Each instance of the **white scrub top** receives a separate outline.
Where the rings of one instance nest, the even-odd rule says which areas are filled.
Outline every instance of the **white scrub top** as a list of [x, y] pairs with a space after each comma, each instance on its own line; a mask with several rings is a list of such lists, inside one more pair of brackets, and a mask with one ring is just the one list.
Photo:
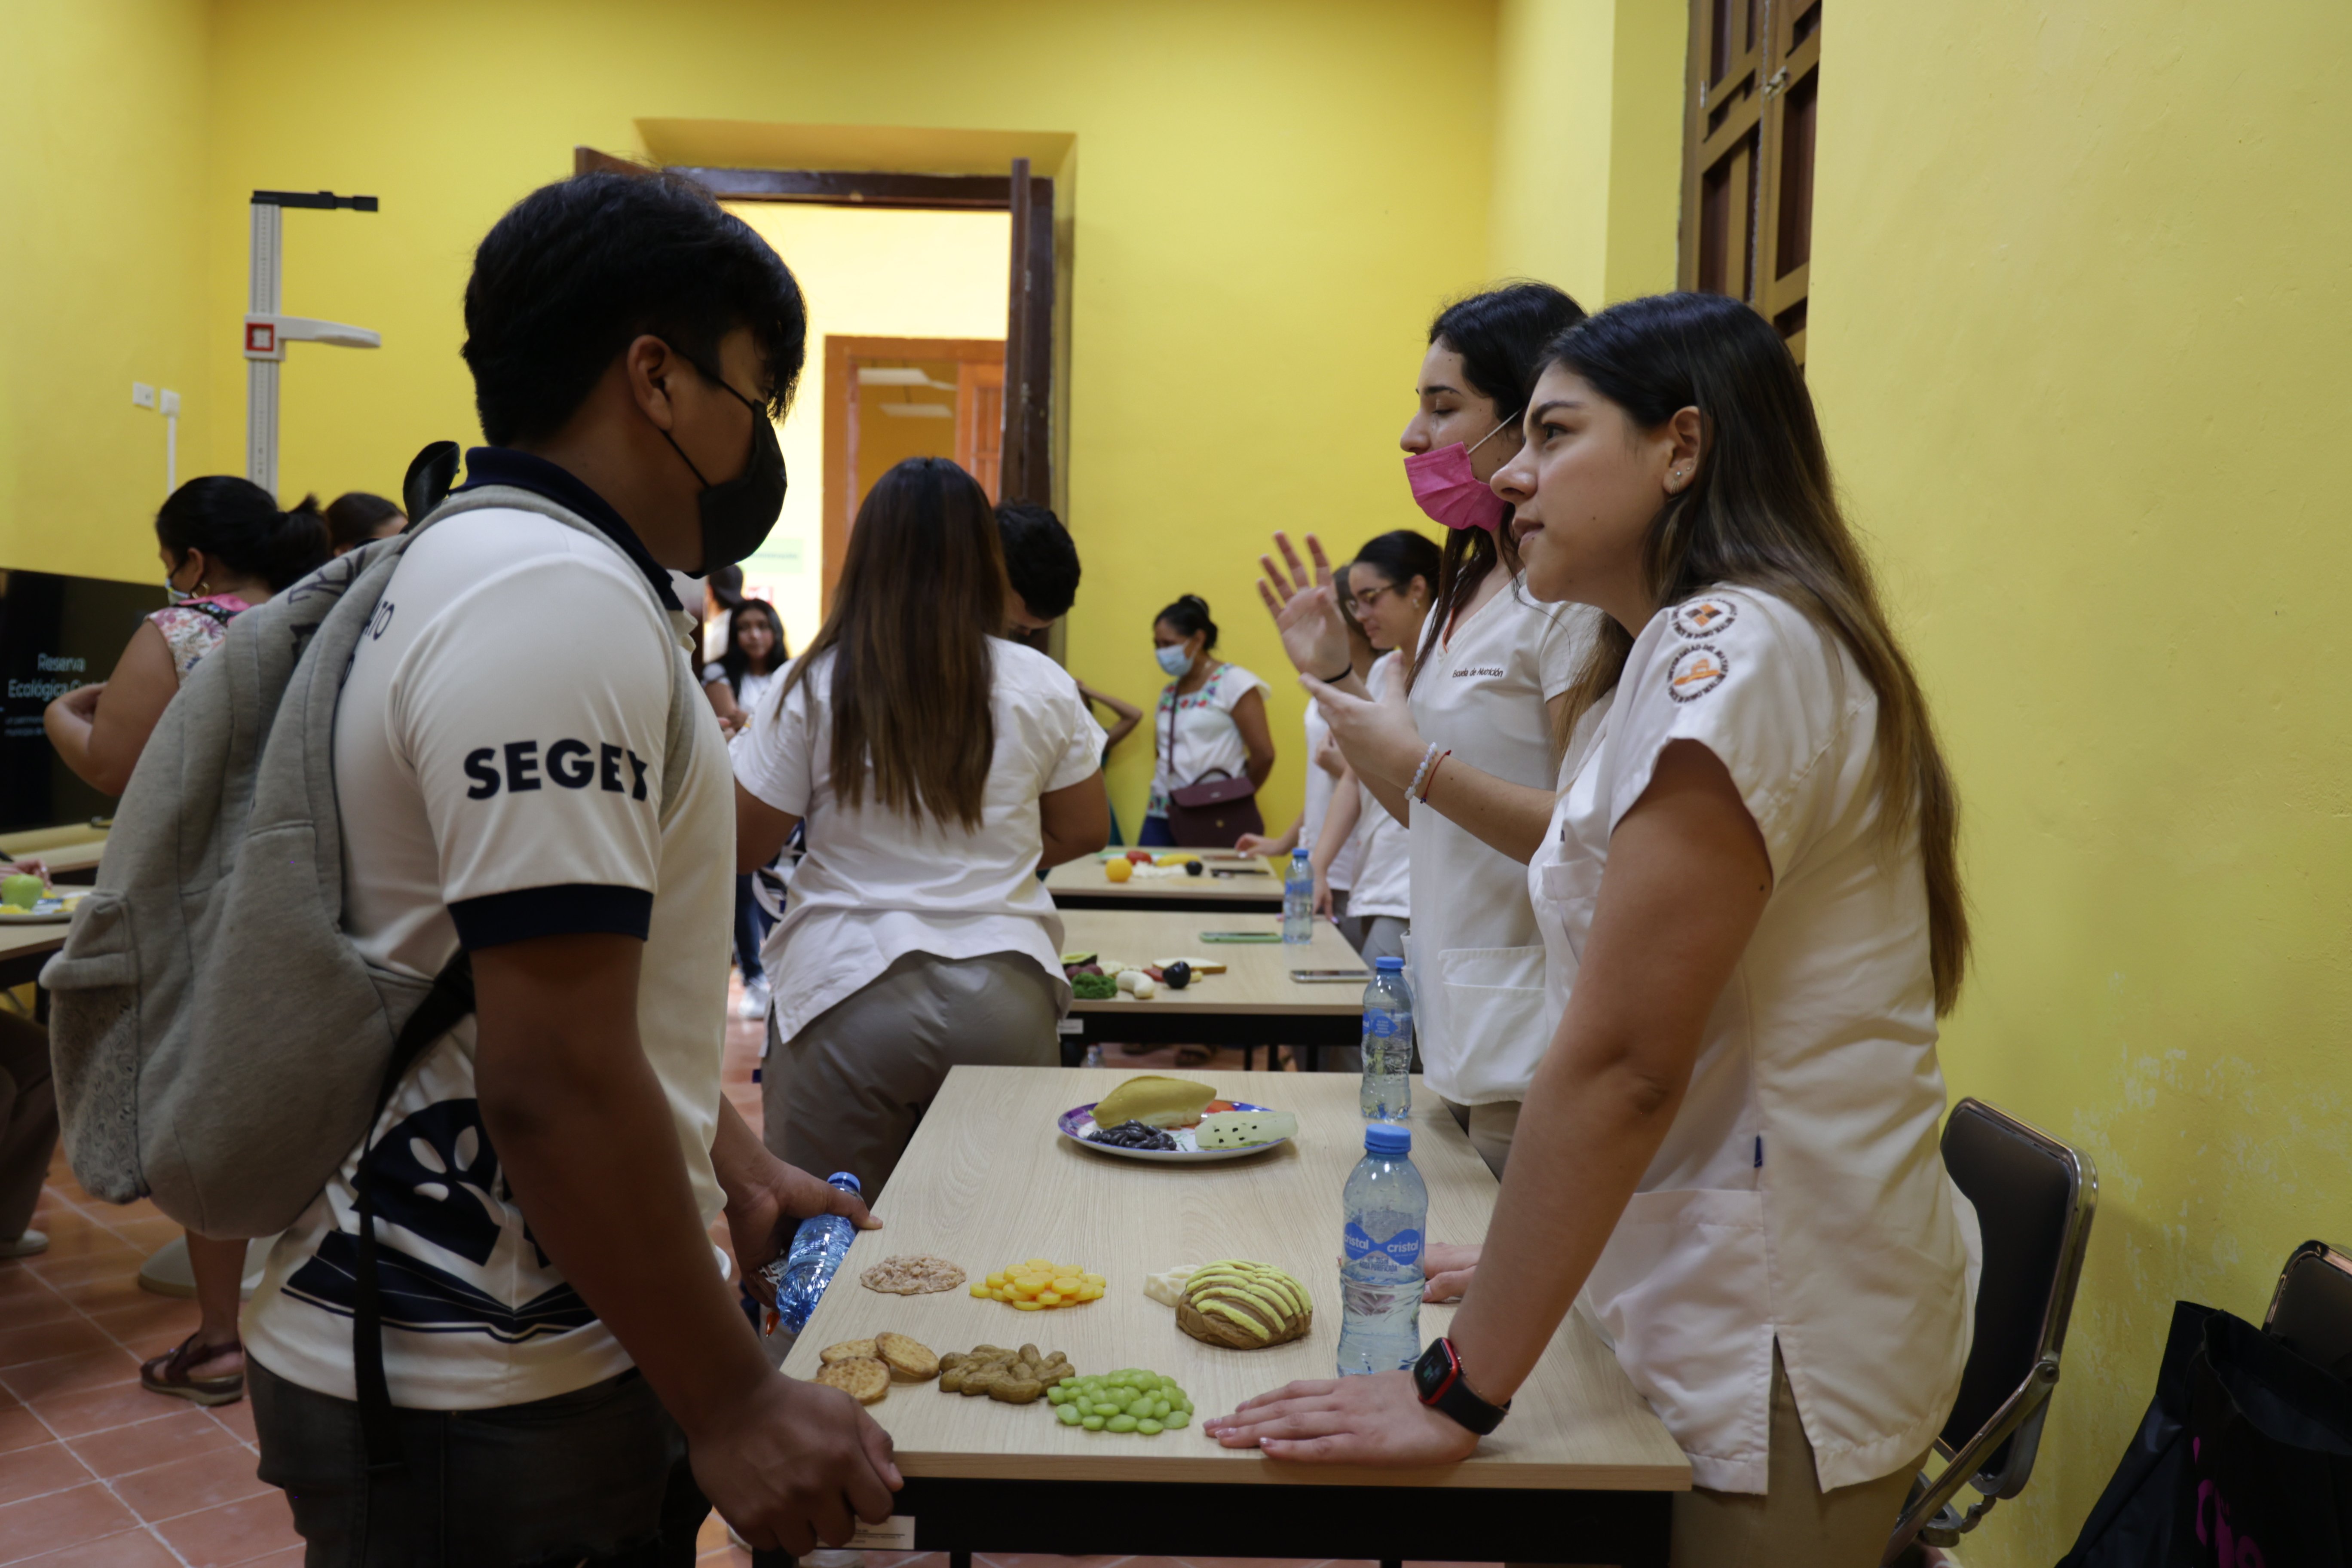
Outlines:
[[[1527, 893], [1525, 868], [1423, 804], [1411, 807], [1410, 880], [1413, 901], [1406, 950], [1427, 1086], [1450, 1102], [1470, 1105], [1519, 1100], [1547, 1047], [1557, 1013], [1546, 1016], [1543, 950]], [[1410, 708], [1418, 733], [1458, 761], [1514, 784], [1548, 789], [1557, 779], [1548, 701], [1566, 691], [1595, 631], [1597, 612], [1582, 606], [1539, 605], [1515, 580], [1433, 648], [1411, 690]]]
[[1035, 870], [1044, 849], [1039, 796], [1082, 783], [1098, 772], [1105, 738], [1067, 672], [1044, 654], [992, 637], [991, 711], [995, 743], [977, 829], [887, 809], [868, 786], [854, 806], [835, 794], [831, 766], [833, 652], [822, 653], [802, 683], [763, 705], [731, 750], [735, 779], [756, 798], [806, 822], [806, 848], [792, 880], [785, 913], [770, 932], [761, 952], [774, 998], [776, 1037], [788, 1042], [822, 1013], [875, 980], [903, 954], [919, 952], [951, 961], [1008, 952], [1029, 955], [1049, 977], [1064, 1007], [1069, 994], [1060, 963], [1063, 922]]
[[[1363, 784], [1359, 782], [1360, 806], [1357, 828], [1350, 837], [1349, 847], [1359, 858], [1348, 910], [1349, 918], [1381, 916], [1410, 919], [1410, 836], [1404, 825], [1397, 822]], [[1402, 679], [1402, 656], [1392, 651], [1378, 658], [1366, 676], [1367, 689], [1376, 701], [1387, 698], [1390, 683]]]
[[1948, 1415], [1970, 1342], [1980, 1247], [1975, 1212], [1947, 1175], [1937, 1140], [1947, 1099], [1937, 1063], [1926, 887], [1916, 831], [1890, 843], [1876, 831], [1874, 691], [1845, 647], [1782, 599], [1745, 588], [1718, 590], [1657, 615], [1635, 642], [1612, 704], [1580, 721], [1549, 835], [1527, 872], [1549, 955], [1545, 980], [1556, 1007], [1566, 1007], [1617, 823], [1646, 790], [1657, 756], [1670, 742], [1697, 741], [1724, 763], [1764, 838], [1775, 880], [1760, 920], [1709, 1021], [1683, 1105], [1590, 1277], [1584, 1298], [1630, 1375], [1689, 1457], [1698, 1486], [1756, 1494], [1767, 1490], [1772, 1345], [1777, 1339], [1824, 1489], [1870, 1481], [1917, 1460]]
[[[1316, 700], [1308, 699], [1305, 714], [1306, 762], [1305, 798], [1298, 845], [1312, 854], [1317, 847], [1339, 781], [1316, 761], [1329, 735], [1329, 726]], [[1359, 848], [1358, 836], [1351, 834], [1339, 848], [1327, 872], [1327, 883], [1336, 892], [1351, 889]]]

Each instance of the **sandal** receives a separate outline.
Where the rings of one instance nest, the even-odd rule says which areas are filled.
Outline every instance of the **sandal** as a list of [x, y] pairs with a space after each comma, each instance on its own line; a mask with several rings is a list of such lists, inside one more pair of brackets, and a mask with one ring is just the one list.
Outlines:
[[184, 1398], [202, 1406], [218, 1405], [242, 1399], [246, 1388], [243, 1370], [228, 1374], [203, 1377], [191, 1376], [188, 1368], [228, 1352], [242, 1353], [242, 1342], [234, 1339], [217, 1345], [198, 1346], [198, 1330], [172, 1350], [142, 1363], [140, 1379], [143, 1387], [156, 1393]]

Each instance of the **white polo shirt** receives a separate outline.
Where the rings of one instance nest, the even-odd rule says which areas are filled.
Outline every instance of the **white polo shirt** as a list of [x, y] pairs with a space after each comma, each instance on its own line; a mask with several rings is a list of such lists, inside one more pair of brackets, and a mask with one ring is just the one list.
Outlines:
[[[429, 977], [455, 952], [541, 935], [609, 931], [644, 939], [636, 1019], [644, 1052], [665, 1092], [684, 1163], [706, 1226], [723, 1205], [709, 1157], [719, 1110], [732, 893], [733, 804], [725, 746], [707, 701], [690, 703], [691, 755], [665, 756], [674, 677], [692, 621], [660, 605], [625, 523], [584, 487], [528, 486], [627, 538], [608, 540], [526, 510], [482, 510], [434, 525], [410, 545], [356, 654], [337, 710], [333, 763], [343, 831], [347, 932], [370, 962]], [[424, 1052], [398, 1086], [377, 1130], [370, 1177], [380, 1217], [387, 1373], [395, 1405], [432, 1410], [494, 1407], [555, 1396], [625, 1371], [631, 1359], [533, 1240], [478, 1110], [473, 1018]], [[319, 1393], [351, 1397], [356, 1152], [277, 1246], [242, 1321], [246, 1347], [273, 1373]], [[476, 452], [468, 468], [547, 479], [522, 454]], [[667, 818], [660, 812], [665, 770], [681, 770], [681, 789]]]
[[1775, 880], [1760, 920], [1711, 1016], [1683, 1105], [1588, 1280], [1585, 1297], [1630, 1375], [1690, 1458], [1696, 1484], [1723, 1491], [1767, 1490], [1772, 1347], [1777, 1339], [1824, 1489], [1870, 1481], [1919, 1458], [1948, 1415], [1969, 1346], [1980, 1247], [1975, 1214], [1944, 1171], [1937, 1136], [1947, 1100], [1937, 1058], [1926, 887], [1916, 830], [1890, 843], [1877, 830], [1875, 693], [1844, 646], [1780, 598], [1747, 588], [1720, 589], [1659, 613], [1637, 638], [1611, 705], [1581, 721], [1565, 765], [1569, 783], [1527, 879], [1548, 949], [1547, 982], [1555, 1012], [1567, 1005], [1617, 824], [1646, 791], [1657, 756], [1677, 740], [1705, 744], [1726, 766], [1765, 840]]
[[845, 805], [835, 793], [831, 771], [833, 653], [815, 655], [800, 683], [764, 704], [732, 749], [736, 778], [747, 791], [776, 809], [804, 819], [806, 848], [790, 887], [787, 907], [763, 946], [778, 1038], [788, 1042], [820, 1014], [867, 984], [908, 952], [957, 960], [1008, 951], [1031, 956], [1051, 980], [1065, 1008], [1070, 994], [1060, 963], [1062, 922], [1036, 871], [1044, 850], [1039, 795], [1082, 783], [1097, 773], [1106, 739], [1067, 673], [1051, 658], [1007, 640], [991, 637], [993, 752], [977, 830], [882, 808], [869, 785], [858, 805]]

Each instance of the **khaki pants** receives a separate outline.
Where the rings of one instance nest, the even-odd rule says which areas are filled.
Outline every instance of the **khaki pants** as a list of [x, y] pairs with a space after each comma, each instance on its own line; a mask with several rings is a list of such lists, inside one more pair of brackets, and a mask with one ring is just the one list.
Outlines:
[[817, 1016], [788, 1042], [772, 1041], [762, 1068], [764, 1142], [778, 1157], [820, 1177], [845, 1170], [858, 1176], [869, 1205], [877, 1198], [950, 1069], [956, 1065], [1058, 1067], [1057, 997], [1054, 983], [1033, 957], [1010, 952], [956, 961], [918, 952], [904, 955], [875, 980]]
[[1448, 1100], [1441, 1100], [1458, 1125], [1465, 1131], [1474, 1148], [1498, 1181], [1504, 1173], [1522, 1102], [1513, 1101], [1465, 1106]]
[[1886, 1477], [1824, 1492], [1820, 1486], [1811, 1449], [1776, 1345], [1770, 1405], [1768, 1492], [1762, 1496], [1697, 1489], [1675, 1497], [1673, 1520], [1672, 1568], [1873, 1568], [1880, 1561], [1906, 1500], [1909, 1487], [1927, 1456]]

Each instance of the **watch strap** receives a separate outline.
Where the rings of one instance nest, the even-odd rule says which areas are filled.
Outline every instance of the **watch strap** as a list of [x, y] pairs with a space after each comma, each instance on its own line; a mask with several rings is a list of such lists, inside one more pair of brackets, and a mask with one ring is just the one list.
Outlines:
[[1509, 1411], [1509, 1401], [1496, 1406], [1476, 1394], [1464, 1376], [1459, 1356], [1449, 1339], [1440, 1338], [1426, 1350], [1415, 1370], [1417, 1392], [1423, 1405], [1437, 1410], [1480, 1436], [1494, 1432]]

